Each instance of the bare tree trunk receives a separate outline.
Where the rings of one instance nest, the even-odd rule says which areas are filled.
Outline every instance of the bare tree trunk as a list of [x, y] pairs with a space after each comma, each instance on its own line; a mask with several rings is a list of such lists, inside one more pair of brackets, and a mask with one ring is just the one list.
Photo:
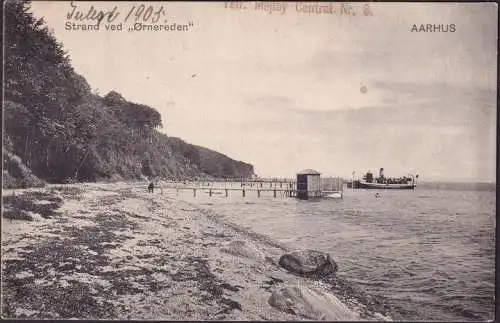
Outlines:
[[28, 143], [29, 133], [27, 133], [26, 136], [25, 147], [24, 154], [24, 158], [26, 161], [27, 155]]
[[90, 151], [90, 149], [87, 149], [87, 150], [78, 167], [75, 172], [74, 179], [77, 180], [78, 174], [78, 173]]

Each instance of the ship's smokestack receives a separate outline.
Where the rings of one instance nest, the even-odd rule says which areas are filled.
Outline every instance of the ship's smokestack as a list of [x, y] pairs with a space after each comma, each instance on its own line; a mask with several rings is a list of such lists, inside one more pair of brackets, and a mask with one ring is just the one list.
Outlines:
[[382, 178], [384, 177], [384, 168], [380, 168], [379, 173], [379, 177]]

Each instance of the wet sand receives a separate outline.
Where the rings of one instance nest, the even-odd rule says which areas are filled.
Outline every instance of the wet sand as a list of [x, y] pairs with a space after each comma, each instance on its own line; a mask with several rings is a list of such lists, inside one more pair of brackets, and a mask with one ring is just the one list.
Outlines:
[[[270, 305], [268, 301], [273, 291], [284, 286], [306, 286], [338, 296], [348, 308], [359, 315], [359, 319], [388, 319], [369, 311], [360, 303], [332, 290], [327, 284], [293, 275], [278, 266], [278, 259], [287, 250], [270, 239], [248, 232], [234, 224], [224, 222], [215, 215], [175, 198], [175, 191], [164, 190], [148, 194], [145, 184], [115, 183], [111, 184], [91, 184], [57, 185], [40, 188], [14, 191], [17, 197], [25, 194], [35, 196], [32, 207], [19, 205], [29, 210], [22, 215], [25, 220], [2, 218], [2, 318], [60, 319], [95, 319], [188, 320], [292, 320], [311, 319], [293, 311], [285, 312]], [[4, 196], [12, 196], [13, 190], [4, 190]]]

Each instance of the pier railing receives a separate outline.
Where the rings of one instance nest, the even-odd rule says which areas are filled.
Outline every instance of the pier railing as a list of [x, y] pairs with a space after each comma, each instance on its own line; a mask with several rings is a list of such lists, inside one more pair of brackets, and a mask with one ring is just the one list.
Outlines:
[[338, 177], [336, 178], [322, 178], [319, 188], [306, 190], [302, 189], [297, 189], [297, 184], [295, 180], [287, 179], [270, 179], [247, 180], [238, 182], [221, 180], [217, 181], [167, 181], [161, 188], [174, 189], [179, 193], [181, 191], [192, 191], [194, 197], [200, 192], [204, 192], [210, 196], [224, 194], [226, 197], [229, 196], [229, 192], [240, 192], [242, 197], [245, 197], [248, 192], [255, 192], [257, 197], [261, 197], [262, 193], [267, 192], [272, 192], [273, 197], [301, 197], [305, 196], [314, 198], [318, 198], [333, 193], [343, 193], [343, 178]]

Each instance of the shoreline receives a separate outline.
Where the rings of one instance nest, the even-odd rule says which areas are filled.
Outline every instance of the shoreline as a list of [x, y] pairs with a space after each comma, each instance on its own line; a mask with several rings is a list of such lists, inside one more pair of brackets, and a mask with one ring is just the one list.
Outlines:
[[[287, 312], [270, 305], [269, 300], [273, 292], [288, 286], [298, 286], [327, 294], [329, 299], [340, 300], [332, 305], [364, 320], [386, 320], [391, 318], [374, 312], [373, 306], [367, 306], [345, 294], [350, 288], [339, 279], [329, 282], [300, 277], [288, 272], [278, 265], [279, 257], [288, 250], [268, 237], [246, 230], [197, 205], [174, 198], [168, 189], [150, 194], [142, 182], [126, 183], [122, 182], [57, 185], [15, 191], [16, 196], [33, 195], [31, 208], [44, 206], [42, 215], [28, 211], [31, 221], [2, 218], [2, 317], [7, 318], [22, 318], [45, 319], [50, 318], [172, 320], [283, 320], [328, 319], [329, 312], [321, 313], [321, 308], [314, 304], [316, 317]], [[9, 190], [4, 190], [4, 198], [13, 195]], [[48, 206], [54, 206], [51, 214]]]

